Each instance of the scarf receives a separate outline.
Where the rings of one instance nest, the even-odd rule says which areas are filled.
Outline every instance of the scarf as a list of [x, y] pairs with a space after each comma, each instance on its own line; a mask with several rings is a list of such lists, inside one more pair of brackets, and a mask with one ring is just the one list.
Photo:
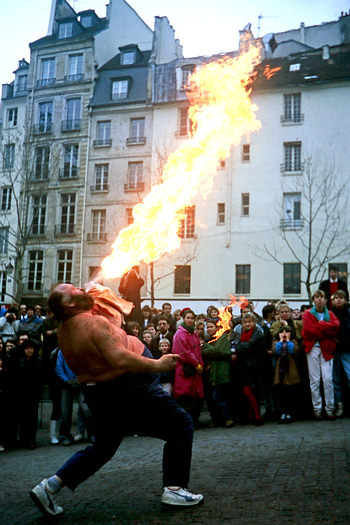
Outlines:
[[255, 329], [255, 327], [248, 331], [244, 330], [242, 330], [241, 335], [240, 342], [249, 342]]
[[[325, 305], [324, 314], [324, 321], [328, 322], [330, 321], [330, 317], [329, 312], [326, 306]], [[315, 316], [317, 320], [319, 320], [318, 311], [317, 313], [316, 309], [314, 304], [310, 311], [310, 313], [314, 315]]]
[[189, 327], [191, 326], [187, 326], [183, 321], [180, 324], [180, 326], [184, 327], [189, 333], [193, 334], [195, 330], [195, 326]]

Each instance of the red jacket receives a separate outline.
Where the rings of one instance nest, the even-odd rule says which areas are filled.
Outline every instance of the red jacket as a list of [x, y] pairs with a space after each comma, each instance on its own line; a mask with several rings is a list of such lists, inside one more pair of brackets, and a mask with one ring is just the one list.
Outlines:
[[186, 395], [192, 397], [196, 397], [203, 398], [204, 394], [202, 376], [198, 372], [194, 376], [188, 377], [184, 374], [183, 364], [187, 364], [197, 368], [199, 363], [203, 367], [203, 361], [201, 353], [200, 341], [196, 333], [191, 333], [182, 326], [179, 327], [174, 336], [173, 342], [172, 353], [180, 355], [180, 358], [176, 364], [174, 384], [173, 395], [175, 399], [182, 395]]
[[319, 342], [324, 359], [327, 361], [333, 358], [333, 355], [336, 348], [336, 336], [339, 330], [340, 326], [339, 320], [332, 311], [329, 311], [330, 321], [320, 321], [312, 314], [310, 309], [304, 313], [302, 320], [303, 322], [302, 334], [305, 352], [308, 353], [313, 347], [317, 341]]

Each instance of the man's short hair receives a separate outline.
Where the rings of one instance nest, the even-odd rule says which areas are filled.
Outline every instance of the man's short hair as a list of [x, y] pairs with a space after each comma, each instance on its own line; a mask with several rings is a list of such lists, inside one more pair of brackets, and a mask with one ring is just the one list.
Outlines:
[[312, 299], [316, 298], [317, 297], [321, 297], [325, 298], [326, 296], [324, 291], [322, 290], [316, 290], [313, 294]]
[[263, 319], [265, 319], [269, 316], [268, 315], [275, 312], [275, 306], [270, 304], [266, 304], [262, 309], [262, 313]]
[[172, 309], [172, 307], [171, 303], [167, 302], [166, 302], [162, 304], [162, 310], [163, 310], [165, 306], [170, 306]]
[[159, 315], [157, 319], [157, 323], [162, 320], [167, 322], [169, 326], [169, 320], [167, 316], [163, 314], [162, 314], [160, 315]]
[[346, 293], [342, 290], [338, 290], [332, 295], [332, 299], [334, 297], [340, 297], [346, 299], [347, 299], [347, 297]]
[[338, 272], [338, 268], [336, 266], [332, 265], [330, 266], [329, 267], [329, 271], [333, 270], [334, 271]]
[[151, 312], [151, 310], [150, 306], [146, 305], [144, 305], [141, 310], [143, 311], [147, 311]]

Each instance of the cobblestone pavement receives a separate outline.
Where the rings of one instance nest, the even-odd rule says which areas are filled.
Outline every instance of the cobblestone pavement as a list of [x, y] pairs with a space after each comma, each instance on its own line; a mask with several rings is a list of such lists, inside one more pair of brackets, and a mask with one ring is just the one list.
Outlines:
[[47, 430], [39, 430], [37, 449], [32, 451], [22, 450], [5, 452], [0, 455], [0, 525], [82, 524], [86, 525], [101, 524], [173, 525], [198, 524], [314, 524], [350, 524], [350, 419], [341, 419], [333, 422], [298, 422], [287, 426], [268, 423], [262, 427], [244, 426], [226, 430], [205, 428], [195, 431], [191, 490], [205, 494], [205, 502], [201, 506], [184, 509], [164, 508], [160, 505], [162, 444], [158, 440], [131, 436], [126, 438], [115, 457], [96, 474], [80, 486], [73, 496], [67, 488], [59, 494], [58, 501], [64, 504], [64, 514], [55, 518], [44, 518], [28, 496], [29, 490], [44, 477], [50, 475], [75, 451], [82, 447], [78, 444], [68, 447], [48, 445]]

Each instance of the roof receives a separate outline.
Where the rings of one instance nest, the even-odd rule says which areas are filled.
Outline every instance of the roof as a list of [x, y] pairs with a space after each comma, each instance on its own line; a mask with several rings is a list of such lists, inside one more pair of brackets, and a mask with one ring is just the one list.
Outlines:
[[93, 36], [101, 31], [106, 28], [107, 24], [107, 18], [102, 18], [104, 19], [99, 19], [97, 23], [90, 27], [85, 28], [79, 23], [81, 22], [76, 21], [79, 25], [81, 29], [81, 32], [70, 37], [64, 38], [59, 38], [57, 33], [43, 37], [29, 44], [31, 48], [39, 47], [43, 45], [57, 44], [61, 44], [69, 42], [73, 42], [93, 37]]

